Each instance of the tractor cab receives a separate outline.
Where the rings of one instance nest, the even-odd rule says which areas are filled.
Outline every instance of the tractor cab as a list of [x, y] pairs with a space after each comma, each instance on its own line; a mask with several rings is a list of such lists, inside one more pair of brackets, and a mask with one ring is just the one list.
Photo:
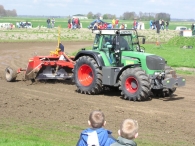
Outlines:
[[109, 30], [92, 30], [92, 33], [96, 34], [94, 42], [93, 47], [94, 50], [104, 48], [108, 46], [106, 45], [110, 45], [107, 47], [112, 47], [110, 46], [111, 44], [113, 48], [118, 49], [122, 51], [124, 50], [133, 51], [137, 50], [138, 51], [142, 51], [140, 50], [139, 39], [137, 38], [142, 37], [144, 37], [143, 38], [142, 42], [145, 43], [145, 37], [143, 36], [138, 36], [137, 31], [133, 29], [120, 30], [116, 29], [113, 29]]
[[141, 36], [138, 36], [137, 31], [133, 29], [119, 30], [121, 29], [113, 29], [111, 30], [92, 30], [92, 33], [96, 34], [93, 46], [93, 50], [105, 53], [109, 61], [112, 66], [121, 66], [121, 55], [123, 51], [130, 51], [143, 52], [144, 48], [140, 46], [139, 41], [139, 37], [143, 37], [142, 42], [143, 43], [145, 43], [145, 37]]

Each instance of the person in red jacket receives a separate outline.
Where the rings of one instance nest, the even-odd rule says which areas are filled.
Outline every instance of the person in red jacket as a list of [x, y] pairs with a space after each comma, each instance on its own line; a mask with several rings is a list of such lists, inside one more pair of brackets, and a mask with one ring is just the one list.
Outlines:
[[107, 23], [104, 23], [103, 26], [104, 29], [107, 29]]
[[115, 28], [118, 28], [119, 26], [119, 20], [117, 18], [115, 21]]
[[104, 25], [101, 23], [103, 22], [99, 23], [98, 24], [98, 29], [104, 29]]
[[74, 19], [76, 28], [78, 28], [78, 18], [76, 18]]

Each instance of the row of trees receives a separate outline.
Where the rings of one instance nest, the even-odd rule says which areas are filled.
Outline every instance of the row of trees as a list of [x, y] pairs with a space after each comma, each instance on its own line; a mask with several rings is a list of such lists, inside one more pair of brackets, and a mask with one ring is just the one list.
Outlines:
[[[170, 21], [170, 14], [166, 13], [147, 13], [139, 12], [139, 14], [137, 14], [134, 12], [124, 12], [122, 16], [118, 17], [120, 18], [118, 19], [127, 20], [139, 19], [147, 21], [152, 20], [157, 20], [162, 19], [166, 21]], [[99, 17], [100, 16], [102, 16], [104, 20], [105, 19], [111, 19], [115, 18], [115, 19], [117, 18], [116, 15], [108, 14], [103, 14], [103, 15], [100, 13], [94, 14], [91, 12], [90, 11], [87, 15], [88, 19], [95, 19]]]
[[5, 10], [3, 5], [0, 5], [0, 17], [10, 16], [15, 17], [17, 16], [17, 13], [15, 9], [11, 10]]

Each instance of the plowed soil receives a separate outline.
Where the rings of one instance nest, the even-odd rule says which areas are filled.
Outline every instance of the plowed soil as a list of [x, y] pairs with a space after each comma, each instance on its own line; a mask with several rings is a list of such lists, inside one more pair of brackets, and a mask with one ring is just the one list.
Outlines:
[[[126, 118], [132, 118], [137, 120], [139, 124], [139, 138], [147, 139], [150, 141], [155, 141], [161, 143], [174, 144], [190, 146], [195, 145], [195, 76], [184, 76], [186, 79], [186, 86], [177, 89], [172, 97], [164, 98], [155, 98], [150, 101], [138, 102], [127, 101], [120, 98], [120, 92], [116, 91], [109, 92], [105, 91], [99, 95], [90, 95], [80, 94], [76, 92], [76, 86], [71, 81], [57, 82], [53, 83], [47, 82], [37, 82], [33, 84], [29, 81], [23, 81], [23, 74], [19, 74], [16, 82], [6, 82], [4, 71], [7, 66], [11, 66], [17, 68], [21, 67], [23, 68], [27, 67], [28, 59], [35, 54], [42, 55], [48, 55], [50, 51], [55, 49], [58, 44], [54, 42], [50, 43], [43, 42], [39, 43], [31, 43], [0, 43], [0, 124], [6, 120], [9, 124], [9, 119], [22, 123], [30, 122], [36, 125], [44, 126], [43, 123], [54, 122], [60, 125], [65, 123], [69, 123], [83, 127], [87, 127], [87, 121], [89, 113], [93, 110], [101, 110], [105, 113], [107, 122], [106, 128], [112, 130], [115, 137], [117, 137], [117, 131], [122, 120]], [[91, 42], [63, 42], [65, 48], [65, 52], [71, 53], [76, 51], [81, 48], [89, 46], [93, 43]]]

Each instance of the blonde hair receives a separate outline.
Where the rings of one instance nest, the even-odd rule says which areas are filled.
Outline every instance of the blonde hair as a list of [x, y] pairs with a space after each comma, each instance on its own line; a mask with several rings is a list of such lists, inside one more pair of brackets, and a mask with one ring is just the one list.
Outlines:
[[134, 139], [136, 134], [138, 133], [138, 125], [137, 121], [131, 119], [127, 119], [123, 121], [120, 128], [120, 136], [127, 139]]
[[95, 111], [91, 112], [89, 116], [89, 120], [91, 124], [92, 127], [95, 128], [100, 128], [104, 125], [105, 119], [104, 113], [100, 111]]

